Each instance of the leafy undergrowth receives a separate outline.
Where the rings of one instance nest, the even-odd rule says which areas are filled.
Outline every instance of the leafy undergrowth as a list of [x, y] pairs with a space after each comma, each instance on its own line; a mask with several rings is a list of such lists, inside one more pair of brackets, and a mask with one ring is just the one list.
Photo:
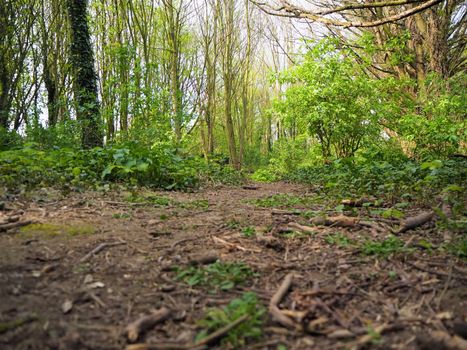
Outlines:
[[32, 144], [23, 148], [0, 152], [0, 185], [13, 189], [29, 189], [39, 187], [57, 187], [69, 190], [83, 190], [89, 188], [107, 190], [115, 183], [129, 187], [140, 186], [146, 186], [174, 190], [180, 190], [198, 187], [202, 183], [212, 183], [239, 184], [243, 181], [242, 174], [228, 166], [219, 164], [214, 161], [207, 162], [201, 158], [190, 156], [182, 156], [178, 154], [176, 149], [166, 147], [154, 148], [139, 147], [134, 145], [130, 147], [118, 146], [80, 150], [68, 148], [57, 148], [42, 150]]
[[[462, 158], [458, 159], [433, 160], [420, 163], [408, 160], [386, 161], [369, 160], [361, 161], [355, 161], [343, 159], [324, 165], [309, 166], [299, 167], [287, 173], [276, 174], [272, 180], [283, 179], [312, 185], [318, 193], [325, 195], [327, 199], [336, 198], [344, 198], [360, 196], [372, 196], [386, 203], [408, 202], [414, 201], [420, 204], [430, 203], [437, 195], [442, 195], [454, 201], [465, 200], [465, 190], [467, 182], [467, 160]], [[259, 173], [264, 174], [272, 171], [274, 174], [274, 169], [262, 168]], [[267, 200], [276, 202], [280, 201], [285, 202], [280, 198], [271, 198]], [[269, 202], [264, 202], [263, 206], [268, 206]]]
[[247, 280], [256, 275], [248, 266], [243, 263], [232, 262], [230, 263], [224, 263], [219, 261], [206, 266], [182, 268], [177, 269], [177, 279], [185, 282], [191, 286], [203, 286], [208, 287], [215, 292], [219, 290], [229, 290], [238, 285], [244, 284]]
[[368, 240], [363, 243], [362, 248], [362, 253], [365, 255], [372, 255], [382, 257], [387, 257], [393, 254], [402, 253], [408, 253], [414, 250], [413, 249], [405, 247], [405, 243], [400, 239], [392, 235], [382, 240]]

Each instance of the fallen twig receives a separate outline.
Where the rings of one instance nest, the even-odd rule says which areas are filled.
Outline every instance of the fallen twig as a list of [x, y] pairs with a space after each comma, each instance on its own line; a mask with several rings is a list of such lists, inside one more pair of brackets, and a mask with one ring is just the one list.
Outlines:
[[27, 220], [23, 221], [9, 222], [4, 224], [0, 224], [0, 232], [5, 232], [12, 229], [20, 227], [29, 225], [33, 223], [35, 221], [31, 220]]
[[178, 245], [182, 243], [188, 242], [189, 241], [193, 241], [198, 239], [201, 237], [189, 237], [191, 238], [187, 238], [176, 241], [170, 245], [171, 250], [172, 249], [176, 247]]
[[139, 338], [142, 333], [151, 328], [155, 326], [156, 324], [165, 320], [170, 316], [171, 312], [167, 307], [163, 307], [160, 309], [155, 311], [148, 315], [146, 315], [129, 324], [125, 329], [125, 333], [127, 337], [130, 342], [135, 342]]
[[138, 344], [128, 345], [125, 350], [199, 350], [207, 348], [207, 346], [218, 341], [220, 339], [226, 335], [234, 328], [249, 318], [249, 314], [245, 314], [237, 319], [216, 331], [212, 333], [206, 337], [192, 344], [182, 344], [173, 342], [169, 342], [148, 344]]
[[154, 204], [150, 202], [128, 202], [110, 201], [103, 201], [103, 203], [105, 203], [109, 205], [122, 206], [148, 206]]
[[455, 279], [467, 280], [467, 277], [462, 275], [456, 274], [452, 274], [452, 275], [445, 272], [433, 270], [426, 267], [421, 266], [415, 263], [410, 262], [406, 262], [410, 265], [421, 271], [437, 275], [443, 277], [447, 277], [447, 278], [451, 277]]
[[360, 338], [349, 344], [348, 345], [349, 348], [353, 350], [358, 349], [371, 342], [374, 338], [375, 334], [382, 334], [387, 328], [388, 330], [388, 326], [387, 324], [383, 324], [383, 325], [378, 326], [373, 329], [372, 334], [369, 333], [361, 336]]
[[249, 190], [256, 190], [260, 188], [260, 187], [252, 185], [246, 185], [242, 186], [242, 189]]
[[215, 242], [220, 243], [228, 247], [238, 249], [236, 250], [255, 252], [255, 253], [259, 253], [262, 251], [257, 249], [246, 248], [240, 245], [229, 242], [218, 237], [212, 237]]
[[208, 348], [204, 345], [197, 347], [193, 345], [189, 344], [185, 344], [166, 342], [159, 343], [155, 343], [149, 344], [144, 343], [127, 345], [125, 350], [203, 350]]
[[358, 224], [359, 220], [359, 218], [355, 217], [350, 217], [343, 215], [337, 215], [339, 216], [329, 217], [316, 217], [310, 220], [310, 224], [311, 223], [315, 225], [331, 226], [340, 227], [354, 227]]
[[18, 215], [14, 215], [12, 216], [8, 216], [1, 221], [0, 224], [0, 225], [4, 225], [4, 224], [16, 222], [20, 220], [21, 218], [22, 217]]
[[293, 281], [293, 274], [289, 273], [284, 279], [281, 285], [271, 299], [269, 305], [269, 312], [275, 320], [279, 322], [282, 325], [289, 328], [297, 328], [297, 324], [289, 317], [284, 314], [279, 308], [278, 306], [281, 301], [287, 293], [291, 286]]
[[26, 324], [37, 320], [38, 316], [34, 314], [31, 314], [19, 319], [9, 322], [4, 322], [0, 323], [0, 334], [2, 334]]
[[97, 254], [106, 248], [114, 246], [123, 245], [127, 243], [125, 241], [121, 241], [119, 242], [108, 242], [99, 244], [97, 247], [87, 254], [80, 259], [81, 264], [82, 263], [88, 261], [92, 256]]
[[245, 314], [227, 325], [212, 333], [206, 337], [196, 342], [194, 345], [196, 347], [204, 345], [208, 345], [213, 343], [215, 342], [226, 335], [231, 330], [249, 318], [249, 314]]
[[312, 234], [316, 234], [317, 232], [315, 229], [309, 226], [302, 225], [294, 222], [290, 222], [292, 223], [288, 223], [287, 227], [293, 230], [293, 229], [298, 230], [305, 233]]
[[272, 209], [271, 212], [272, 215], [300, 215], [305, 212], [304, 211], [298, 210], [288, 210], [276, 209]]

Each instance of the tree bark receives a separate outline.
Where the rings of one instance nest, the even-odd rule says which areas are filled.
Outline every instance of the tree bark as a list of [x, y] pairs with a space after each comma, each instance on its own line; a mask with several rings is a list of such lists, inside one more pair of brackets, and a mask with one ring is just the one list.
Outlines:
[[81, 143], [83, 148], [89, 148], [103, 145], [100, 121], [100, 110], [97, 89], [97, 77], [94, 67], [94, 60], [89, 31], [87, 17], [87, 0], [68, 0], [66, 2], [71, 29], [71, 63], [73, 71], [74, 96], [75, 100], [76, 114], [77, 118], [81, 125]]
[[10, 75], [8, 71], [7, 56], [8, 45], [7, 36], [9, 28], [7, 27], [10, 25], [7, 4], [2, 1], [0, 3], [0, 127], [8, 129], [9, 123], [9, 116], [11, 104], [10, 102], [9, 93]]

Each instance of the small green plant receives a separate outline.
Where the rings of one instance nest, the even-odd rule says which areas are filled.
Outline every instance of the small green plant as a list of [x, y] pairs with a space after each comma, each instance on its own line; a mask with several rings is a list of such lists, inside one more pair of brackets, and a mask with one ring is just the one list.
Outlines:
[[424, 239], [423, 239], [418, 240], [416, 244], [418, 248], [419, 247], [428, 251], [432, 251], [433, 247], [433, 244], [430, 242]]
[[115, 213], [111, 216], [114, 218], [119, 219], [127, 219], [131, 217], [131, 215], [127, 213]]
[[204, 199], [199, 199], [201, 200], [195, 200], [191, 201], [183, 202], [178, 203], [178, 206], [185, 209], [199, 209], [206, 210], [209, 208], [209, 204], [208, 200]]
[[225, 225], [226, 225], [227, 228], [232, 229], [236, 229], [240, 227], [240, 223], [239, 221], [235, 219], [230, 219], [232, 220], [227, 221]]
[[225, 346], [229, 346], [233, 348], [238, 348], [244, 346], [249, 339], [256, 339], [262, 336], [262, 327], [266, 310], [260, 303], [255, 293], [250, 292], [246, 292], [240, 298], [234, 299], [224, 308], [217, 308], [209, 310], [204, 318], [197, 323], [204, 329], [195, 337], [197, 341], [201, 340], [211, 333], [233, 322], [241, 317], [248, 314], [248, 318], [235, 327], [222, 339], [221, 344]]
[[245, 283], [245, 281], [251, 277], [255, 276], [255, 274], [248, 266], [243, 263], [231, 262], [224, 263], [217, 261], [215, 263], [200, 267], [190, 267], [177, 270], [177, 279], [183, 281], [191, 286], [205, 286], [213, 288], [215, 291], [222, 290], [229, 290], [238, 285]]
[[247, 226], [242, 229], [242, 232], [241, 232], [244, 237], [252, 237], [256, 235], [256, 231], [254, 227], [252, 226]]
[[325, 237], [325, 242], [331, 245], [335, 245], [341, 247], [347, 247], [354, 243], [353, 240], [350, 239], [343, 234], [341, 233], [337, 233], [333, 234], [330, 234]]
[[381, 334], [371, 326], [368, 326], [367, 330], [367, 334], [369, 335], [371, 339], [371, 343], [375, 345], [380, 344], [382, 340]]
[[467, 259], [467, 239], [464, 235], [462, 238], [454, 240], [444, 246], [447, 251], [448, 252], [453, 255], [457, 256], [463, 259]]
[[387, 219], [392, 218], [396, 219], [400, 219], [404, 217], [404, 213], [399, 210], [395, 208], [390, 208], [382, 212], [382, 217]]
[[91, 267], [90, 264], [86, 263], [81, 263], [79, 264], [74, 266], [72, 271], [73, 271], [74, 274], [83, 274], [87, 273], [91, 271]]
[[280, 236], [286, 238], [292, 239], [299, 238], [304, 238], [314, 234], [314, 233], [305, 232], [301, 231], [292, 230], [288, 230], [284, 232], [280, 232]]
[[403, 253], [410, 252], [413, 250], [405, 247], [403, 241], [393, 235], [391, 235], [382, 241], [377, 241], [369, 240], [365, 241], [361, 249], [364, 255], [373, 255], [381, 257], [387, 257], [392, 254], [399, 253]]

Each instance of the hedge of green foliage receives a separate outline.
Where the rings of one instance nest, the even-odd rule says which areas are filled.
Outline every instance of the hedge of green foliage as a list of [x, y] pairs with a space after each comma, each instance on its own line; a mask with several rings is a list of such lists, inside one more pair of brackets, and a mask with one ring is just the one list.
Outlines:
[[133, 144], [129, 147], [119, 146], [83, 150], [68, 148], [55, 148], [44, 150], [38, 149], [33, 143], [22, 148], [0, 152], [0, 184], [8, 188], [16, 188], [23, 187], [27, 188], [57, 186], [64, 186], [74, 189], [102, 186], [111, 183], [124, 183], [130, 185], [139, 185], [169, 189], [183, 189], [197, 187], [201, 181], [236, 183], [241, 181], [241, 175], [228, 166], [222, 166], [214, 162], [209, 163], [200, 158], [189, 156], [180, 156], [176, 149], [162, 146], [151, 148], [139, 147]]

